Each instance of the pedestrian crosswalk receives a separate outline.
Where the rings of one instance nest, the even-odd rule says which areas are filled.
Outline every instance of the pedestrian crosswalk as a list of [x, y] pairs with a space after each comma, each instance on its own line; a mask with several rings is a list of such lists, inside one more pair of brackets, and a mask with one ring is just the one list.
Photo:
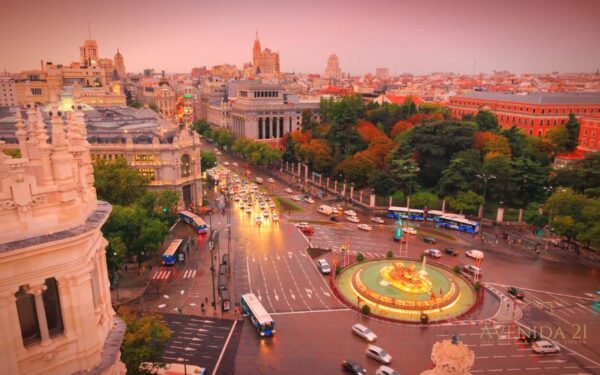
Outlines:
[[[360, 253], [361, 253], [368, 259], [373, 259], [377, 258], [381, 259], [382, 258], [386, 258], [387, 254], [386, 253], [370, 252], [363, 252], [354, 250], [350, 250], [349, 253], [352, 256], [356, 256]], [[342, 253], [342, 251], [336, 249], [335, 253]]]
[[188, 268], [183, 270], [159, 270], [154, 272], [151, 278], [154, 280], [165, 280], [171, 278], [176, 278], [180, 276], [183, 279], [190, 279], [194, 278], [197, 274], [197, 269]]

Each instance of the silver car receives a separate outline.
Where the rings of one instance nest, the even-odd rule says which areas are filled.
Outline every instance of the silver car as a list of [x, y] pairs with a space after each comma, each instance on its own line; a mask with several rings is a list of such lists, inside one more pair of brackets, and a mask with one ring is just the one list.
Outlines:
[[373, 345], [369, 345], [367, 348], [366, 353], [367, 356], [385, 364], [390, 364], [392, 360], [392, 359], [391, 355], [381, 348], [377, 346]]
[[352, 331], [353, 333], [369, 342], [373, 342], [377, 339], [377, 335], [367, 327], [361, 324], [356, 323], [352, 327]]

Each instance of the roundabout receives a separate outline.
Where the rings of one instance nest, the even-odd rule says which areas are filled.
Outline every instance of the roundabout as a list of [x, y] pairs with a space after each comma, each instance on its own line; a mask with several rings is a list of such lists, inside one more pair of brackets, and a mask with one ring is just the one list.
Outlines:
[[363, 308], [365, 304], [369, 306], [370, 314], [387, 319], [413, 323], [422, 322], [424, 314], [430, 322], [442, 322], [461, 316], [470, 310], [477, 303], [477, 294], [470, 282], [462, 276], [443, 266], [427, 264], [425, 258], [422, 262], [406, 259], [391, 259], [387, 260], [375, 260], [357, 263], [345, 268], [336, 278], [334, 282], [339, 295], [350, 305], [356, 308]]

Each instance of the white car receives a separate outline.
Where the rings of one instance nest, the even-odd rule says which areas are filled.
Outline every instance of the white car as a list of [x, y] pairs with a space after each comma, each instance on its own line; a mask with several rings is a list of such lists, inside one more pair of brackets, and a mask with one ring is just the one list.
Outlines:
[[238, 167], [238, 163], [237, 162], [233, 162], [233, 166]]
[[252, 211], [251, 207], [247, 207], [246, 209], [246, 213], [249, 214], [253, 213], [252, 212]]
[[279, 218], [277, 214], [273, 214], [272, 216], [272, 220], [275, 222], [279, 221]]
[[217, 150], [216, 155], [221, 156], [222, 156], [222, 154], [219, 150], [218, 152]]
[[327, 261], [326, 260], [321, 258], [322, 259], [318, 259], [317, 264], [318, 262], [318, 267], [319, 271], [323, 274], [330, 274], [331, 270], [331, 269]]
[[389, 367], [384, 365], [382, 365], [376, 370], [375, 375], [400, 375], [399, 372], [398, 372], [392, 368]]
[[276, 205], [272, 202], [271, 202], [267, 205], [271, 208], [276, 208]]
[[269, 217], [269, 212], [265, 210], [264, 212], [263, 210], [263, 215], [265, 218]]
[[239, 208], [243, 210], [245, 207], [244, 203], [242, 201], [239, 205]]
[[286, 188], [284, 191], [289, 194], [292, 194], [293, 192], [294, 191], [290, 188]]
[[358, 229], [366, 231], [371, 231], [372, 229], [372, 227], [370, 225], [366, 224], [359, 224], [358, 227]]
[[309, 223], [305, 222], [300, 222], [296, 224], [296, 227], [300, 229], [303, 229], [310, 226]]
[[361, 221], [355, 216], [347, 216], [346, 219], [351, 222], [355, 223], [359, 223]]
[[381, 348], [377, 346], [373, 345], [369, 345], [367, 348], [366, 353], [367, 356], [385, 364], [390, 364], [392, 360], [392, 359], [391, 355]]
[[403, 228], [402, 230], [403, 232], [408, 234], [415, 235], [417, 234], [417, 230], [411, 227], [406, 227], [408, 228]]
[[367, 327], [361, 324], [354, 324], [352, 327], [352, 332], [356, 335], [364, 339], [369, 342], [373, 342], [377, 339], [377, 335]]
[[292, 196], [291, 195], [291, 199], [295, 201], [301, 201], [301, 197], [300, 197], [296, 195]]
[[256, 223], [260, 225], [261, 223], [262, 225], [262, 217], [261, 215], [257, 215], [256, 218]]
[[372, 217], [371, 220], [372, 222], [380, 224], [384, 224], [385, 223], [384, 219], [383, 219], [379, 217]]
[[276, 181], [272, 178], [267, 178], [267, 180], [269, 183], [273, 183]]
[[441, 258], [442, 254], [442, 252], [438, 249], [430, 248], [432, 249], [426, 249], [424, 252], [424, 254], [435, 258]]
[[556, 344], [551, 341], [547, 340], [538, 340], [540, 341], [535, 341], [532, 345], [532, 349], [535, 353], [542, 354], [559, 353], [560, 351], [560, 347]]
[[225, 166], [229, 166], [231, 164], [229, 162], [225, 161], [224, 164]]
[[351, 210], [348, 210], [344, 211], [344, 214], [348, 216], [355, 216], [357, 215], [355, 211]]
[[473, 249], [465, 252], [465, 255], [474, 259], [479, 260], [483, 259], [484, 258], [484, 254], [482, 251], [474, 249]]
[[315, 202], [312, 198], [308, 197], [309, 198], [305, 198], [305, 202], [309, 203], [310, 204], [314, 204]]

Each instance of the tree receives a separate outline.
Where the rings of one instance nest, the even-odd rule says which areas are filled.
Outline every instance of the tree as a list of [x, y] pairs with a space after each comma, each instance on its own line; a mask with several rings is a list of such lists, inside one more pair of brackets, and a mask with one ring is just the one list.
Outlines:
[[135, 251], [135, 247], [134, 243], [138, 240], [142, 225], [144, 220], [148, 215], [143, 209], [137, 206], [126, 206], [114, 205], [110, 216], [106, 223], [102, 228], [103, 233], [108, 237], [119, 237], [125, 246], [125, 251], [128, 257]]
[[121, 346], [121, 359], [125, 364], [127, 368], [127, 373], [135, 375], [147, 373], [143, 370], [140, 370], [140, 364], [144, 362], [159, 363], [163, 363], [163, 357], [167, 342], [173, 334], [159, 314], [143, 314], [139, 315], [125, 308], [120, 308], [118, 312], [119, 316], [123, 319], [126, 324], [126, 331]]
[[288, 133], [284, 136], [285, 138], [284, 142], [285, 146], [285, 150], [282, 157], [284, 161], [290, 162], [294, 162], [296, 161], [295, 150], [295, 143], [292, 136], [291, 137], [291, 133]]
[[365, 186], [368, 180], [371, 172], [377, 168], [377, 161], [372, 157], [367, 154], [361, 154], [363, 153], [351, 156], [339, 163], [335, 170], [335, 175], [340, 175], [350, 183], [355, 183], [359, 187]]
[[386, 137], [385, 133], [376, 127], [373, 123], [366, 121], [360, 121], [357, 126], [357, 131], [361, 137], [366, 143], [370, 143], [374, 139], [378, 137]]
[[593, 152], [588, 154], [581, 160], [576, 163], [572, 168], [576, 174], [576, 180], [574, 185], [577, 191], [583, 192], [588, 189], [600, 188], [600, 153], [595, 153]]
[[126, 248], [124, 243], [122, 239], [118, 236], [107, 236], [108, 244], [106, 251], [106, 256], [107, 268], [109, 275], [110, 282], [113, 284], [115, 280], [116, 273], [121, 267], [125, 257], [126, 252]]
[[497, 132], [500, 130], [497, 118], [495, 114], [490, 111], [480, 110], [475, 117], [475, 121], [479, 130], [482, 131], [488, 131]]
[[394, 138], [399, 134], [411, 129], [414, 125], [410, 122], [401, 120], [401, 121], [396, 122], [393, 126], [390, 132], [390, 137]]
[[129, 166], [125, 158], [118, 158], [114, 161], [109, 161], [102, 159], [98, 160], [94, 165], [95, 185], [98, 198], [105, 200], [114, 205], [127, 205], [132, 203], [145, 193], [148, 180], [139, 175], [137, 171]]
[[159, 191], [148, 191], [135, 202], [139, 207], [145, 210], [148, 217], [154, 217], [165, 221], [170, 225], [174, 223], [176, 217], [180, 195], [178, 191], [166, 190]]
[[439, 202], [439, 198], [436, 194], [426, 191], [420, 191], [411, 196], [411, 207], [426, 208], [430, 209], [436, 206]]
[[365, 260], [365, 258], [363, 254], [362, 253], [358, 253], [356, 257], [356, 260], [359, 262], [361, 262]]
[[200, 155], [201, 157], [201, 171], [205, 171], [212, 168], [217, 165], [216, 164], [217, 160], [217, 154], [212, 151], [207, 150], [203, 150]]
[[417, 163], [411, 159], [397, 159], [392, 161], [391, 171], [391, 175], [397, 189], [402, 189], [404, 196], [408, 196], [417, 189], [418, 185], [416, 180], [419, 169]]
[[328, 144], [324, 140], [312, 139], [309, 143], [300, 145], [298, 153], [301, 159], [305, 161], [310, 167], [313, 170], [320, 173], [326, 173], [331, 170], [333, 159], [332, 152]]
[[389, 196], [393, 194], [397, 189], [394, 180], [389, 172], [378, 169], [374, 169], [369, 176], [368, 185], [372, 187], [376, 195], [381, 196]]
[[448, 197], [447, 201], [449, 206], [452, 210], [457, 211], [462, 214], [464, 212], [476, 213], [479, 206], [483, 201], [483, 197], [479, 195], [472, 191], [465, 192], [459, 192], [455, 195]]
[[3, 153], [13, 158], [21, 158], [21, 153], [20, 149], [16, 148], [14, 149], [6, 149], [2, 150]]
[[313, 114], [311, 110], [309, 109], [304, 109], [302, 112], [301, 122], [302, 130], [305, 131], [309, 130], [313, 130], [315, 125], [313, 121]]
[[[495, 178], [488, 181], [487, 187], [486, 198], [488, 200], [492, 199], [506, 202], [510, 195], [510, 190], [512, 187], [510, 184], [510, 178], [512, 173], [510, 160], [503, 156], [498, 156], [484, 161], [481, 170], [482, 174], [489, 176], [493, 175]], [[480, 189], [479, 191], [483, 192], [485, 183], [483, 179], [478, 179]]]
[[513, 159], [510, 163], [510, 183], [511, 203], [515, 206], [522, 208], [526, 207], [531, 202], [538, 202], [542, 201], [544, 194], [544, 188], [547, 184], [549, 168], [537, 162], [530, 159], [520, 157]]
[[506, 138], [511, 149], [511, 154], [516, 157], [522, 156], [523, 151], [527, 144], [526, 136], [520, 128], [516, 126], [512, 126], [511, 128], [507, 129], [501, 131], [501, 135]]
[[541, 228], [548, 224], [548, 217], [539, 211], [542, 209], [540, 204], [535, 202], [531, 202], [527, 207], [524, 214], [523, 218], [525, 222], [537, 228]]
[[204, 135], [204, 133], [208, 130], [210, 130], [210, 127], [207, 121], [203, 119], [195, 120], [192, 124], [192, 129], [196, 131], [199, 135]]
[[575, 114], [571, 113], [569, 115], [569, 119], [566, 124], [566, 128], [568, 135], [568, 141], [566, 145], [567, 150], [571, 151], [578, 147], [579, 139], [580, 125], [575, 116]]
[[145, 259], [152, 253], [153, 253], [160, 248], [161, 244], [170, 229], [165, 222], [157, 218], [146, 218], [142, 223], [138, 236], [134, 242], [134, 249], [137, 262], [140, 268]]
[[456, 153], [450, 162], [449, 166], [444, 170], [438, 186], [438, 190], [441, 196], [444, 197], [455, 194], [460, 191], [465, 191], [470, 190], [474, 187], [474, 182], [477, 178], [477, 175], [481, 168], [480, 154], [475, 150], [474, 149], [462, 151]]
[[557, 125], [559, 126], [553, 127], [546, 132], [544, 139], [551, 144], [555, 153], [563, 153], [568, 150], [569, 137], [569, 133], [565, 125]]

